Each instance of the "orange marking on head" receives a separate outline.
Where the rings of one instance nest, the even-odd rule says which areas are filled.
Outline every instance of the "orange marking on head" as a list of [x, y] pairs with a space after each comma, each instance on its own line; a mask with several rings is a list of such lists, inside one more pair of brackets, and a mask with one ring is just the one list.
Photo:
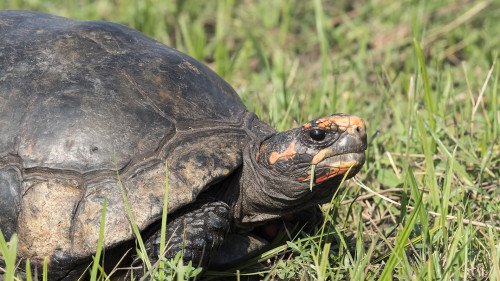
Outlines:
[[358, 127], [363, 129], [363, 130], [367, 129], [365, 127], [365, 123], [363, 119], [357, 116], [351, 116], [350, 121], [350, 126], [354, 127]]
[[269, 158], [269, 163], [272, 164], [276, 163], [277, 160], [284, 157], [290, 157], [296, 154], [296, 151], [294, 151], [295, 144], [293, 141], [283, 153], [273, 152], [271, 154]]
[[298, 178], [299, 181], [303, 181], [310, 180], [310, 174], [306, 177], [304, 177]]
[[359, 127], [363, 129], [365, 129], [365, 124], [363, 119], [357, 116], [351, 115], [335, 115], [327, 117], [318, 119], [316, 122], [318, 123], [318, 127], [321, 128], [326, 128], [331, 127], [332, 123], [340, 127], [347, 128], [351, 127], [355, 128]]
[[335, 152], [331, 149], [329, 147], [318, 152], [313, 158], [311, 162], [311, 164], [317, 164], [327, 157], [333, 155], [334, 153]]
[[324, 181], [335, 176], [345, 173], [348, 170], [344, 169], [338, 169], [340, 170], [335, 170], [327, 173], [327, 174], [320, 177], [315, 180], [316, 183], [319, 183]]
[[[335, 119], [339, 118], [341, 116], [331, 116], [329, 117], [321, 118], [316, 121], [318, 123], [318, 127], [320, 128], [324, 128], [331, 127], [332, 123], [335, 124]], [[343, 115], [342, 118], [344, 118]]]
[[325, 180], [335, 176], [341, 174], [342, 170], [341, 169], [339, 170], [335, 169], [335, 170], [329, 172], [325, 175], [317, 179], [316, 178], [316, 183], [319, 183]]
[[305, 129], [309, 129], [311, 127], [311, 123], [307, 123], [303, 125], [304, 130]]
[[316, 183], [319, 183], [329, 178], [327, 175], [323, 175], [325, 176], [320, 177], [315, 180]]
[[[314, 183], [319, 183], [338, 175], [344, 174], [352, 167], [358, 164], [358, 162], [353, 160], [353, 161], [338, 163], [335, 166], [333, 165], [330, 166], [331, 170], [321, 177], [315, 178]], [[304, 178], [300, 178], [297, 180], [301, 181], [305, 181], [306, 179]], [[310, 179], [309, 175], [307, 179]]]

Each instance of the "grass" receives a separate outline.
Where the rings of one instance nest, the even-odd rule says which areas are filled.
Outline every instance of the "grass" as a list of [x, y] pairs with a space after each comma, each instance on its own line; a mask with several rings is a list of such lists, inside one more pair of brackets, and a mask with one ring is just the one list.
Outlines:
[[[499, 76], [498, 54], [500, 43], [498, 24], [500, 5], [499, 1], [396, 1], [392, 0], [340, 1], [257, 0], [247, 1], [175, 1], [85, 0], [77, 1], [5, 0], [0, 7], [32, 9], [75, 18], [108, 20], [131, 26], [208, 64], [236, 89], [247, 106], [263, 120], [281, 131], [311, 119], [339, 112], [356, 114], [366, 119], [369, 138], [373, 136], [367, 152], [367, 163], [357, 177], [360, 182], [377, 193], [370, 193], [353, 181], [348, 181], [346, 189], [331, 203], [321, 238], [313, 233], [302, 233], [291, 242], [279, 244], [271, 250], [235, 269], [205, 272], [203, 279], [217, 279], [221, 276], [236, 275], [242, 280], [249, 273], [258, 272], [262, 279], [293, 278], [305, 280], [373, 280], [394, 278], [405, 280], [498, 280], [500, 276], [499, 213], [500, 215]], [[10, 251], [0, 241], [7, 271], [12, 272]]]

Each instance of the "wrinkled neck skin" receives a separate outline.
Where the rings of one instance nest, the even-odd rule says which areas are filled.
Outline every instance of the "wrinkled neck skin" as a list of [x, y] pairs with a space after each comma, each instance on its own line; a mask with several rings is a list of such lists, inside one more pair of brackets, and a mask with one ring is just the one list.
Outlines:
[[329, 181], [323, 184], [316, 184], [311, 192], [308, 181], [303, 182], [286, 179], [282, 176], [274, 174], [273, 171], [261, 166], [256, 160], [256, 156], [260, 148], [261, 142], [252, 142], [245, 148], [243, 159], [244, 159], [241, 177], [239, 181], [239, 195], [233, 206], [235, 222], [236, 227], [243, 230], [248, 229], [265, 221], [300, 211], [314, 205], [329, 202], [334, 194], [339, 184], [339, 181]]

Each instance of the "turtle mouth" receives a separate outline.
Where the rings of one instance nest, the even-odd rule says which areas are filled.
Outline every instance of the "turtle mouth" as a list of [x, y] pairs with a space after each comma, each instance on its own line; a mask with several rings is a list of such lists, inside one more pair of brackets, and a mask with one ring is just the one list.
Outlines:
[[364, 163], [365, 161], [365, 152], [353, 152], [329, 157], [317, 164], [315, 174], [315, 183], [319, 183], [328, 179], [334, 177], [338, 175], [342, 175], [349, 171], [346, 179], [350, 178], [356, 174]]
[[[344, 175], [347, 171], [349, 173], [346, 178], [347, 179], [353, 177], [361, 168], [365, 161], [365, 155], [364, 151], [362, 152], [352, 152], [336, 155], [329, 156], [324, 158], [320, 161], [316, 163], [310, 163], [315, 165], [314, 178], [314, 183], [320, 183], [324, 181], [340, 175]], [[310, 172], [309, 170], [307, 177], [298, 180], [305, 181], [310, 181]]]

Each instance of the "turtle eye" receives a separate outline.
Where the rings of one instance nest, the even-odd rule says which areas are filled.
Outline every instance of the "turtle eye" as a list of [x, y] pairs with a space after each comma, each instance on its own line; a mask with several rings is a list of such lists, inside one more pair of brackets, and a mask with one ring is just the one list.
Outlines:
[[315, 141], [320, 141], [324, 140], [326, 136], [326, 132], [323, 130], [318, 129], [314, 129], [310, 131], [310, 137]]

